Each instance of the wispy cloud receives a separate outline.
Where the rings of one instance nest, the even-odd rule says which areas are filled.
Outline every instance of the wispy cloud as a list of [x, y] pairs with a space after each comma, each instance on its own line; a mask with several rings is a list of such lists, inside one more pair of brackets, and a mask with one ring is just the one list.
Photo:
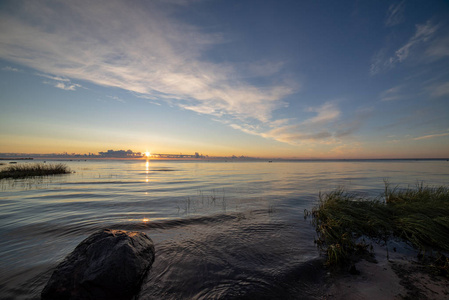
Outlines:
[[319, 107], [312, 107], [308, 108], [308, 111], [317, 113], [317, 115], [307, 120], [302, 123], [303, 125], [310, 124], [321, 124], [330, 122], [336, 119], [340, 116], [340, 110], [336, 108], [335, 104], [328, 102]]
[[47, 78], [45, 79], [50, 79], [51, 81], [46, 80], [42, 83], [52, 85], [56, 88], [57, 88], [68, 91], [74, 91], [78, 88], [83, 87], [79, 84], [77, 84], [71, 83], [70, 79], [58, 76], [54, 76], [46, 74], [38, 73], [36, 73], [37, 76]]
[[109, 98], [114, 100], [118, 102], [125, 103], [126, 103], [126, 101], [117, 96], [106, 96]]
[[394, 57], [390, 58], [390, 62], [394, 63], [395, 62], [402, 62], [408, 57], [410, 52], [412, 48], [419, 44], [429, 41], [433, 36], [438, 29], [440, 25], [435, 25], [429, 20], [426, 24], [416, 25], [416, 31], [414, 35], [406, 44], [396, 51]]
[[338, 143], [337, 138], [342, 138], [351, 134], [359, 128], [360, 123], [355, 124], [353, 118], [340, 122], [339, 119], [341, 112], [334, 102], [327, 102], [322, 105], [317, 107], [309, 107], [303, 110], [306, 113], [312, 113], [312, 116], [300, 122], [296, 119], [289, 118], [271, 121], [262, 125], [238, 124], [227, 121], [222, 122], [237, 130], [243, 131], [248, 134], [255, 135], [294, 145], [302, 144], [306, 143], [311, 144], [317, 143], [324, 144], [331, 144]]
[[401, 93], [404, 87], [404, 85], [399, 85], [394, 87], [393, 87], [381, 93], [380, 97], [381, 99], [381, 101], [390, 101], [399, 100], [404, 98], [404, 95]]
[[315, 132], [310, 133], [301, 131], [301, 125], [297, 125], [295, 126], [281, 127], [264, 135], [274, 139], [278, 141], [284, 142], [292, 144], [298, 144], [304, 142], [315, 141], [313, 142], [325, 140], [333, 136], [328, 130], [322, 130]]
[[[0, 57], [7, 60], [15, 61], [51, 75], [49, 79], [58, 80], [57, 88], [73, 90], [77, 86], [57, 79], [68, 78], [89, 81], [102, 86], [121, 88], [159, 101], [163, 100], [188, 110], [217, 117], [228, 117], [245, 124], [252, 122], [272, 122], [272, 112], [287, 105], [282, 99], [297, 90], [299, 86], [288, 82], [282, 83], [274, 82], [263, 87], [252, 84], [247, 77], [256, 76], [271, 76], [280, 72], [283, 66], [283, 62], [266, 62], [259, 64], [241, 66], [229, 63], [213, 63], [203, 59], [204, 54], [210, 49], [223, 43], [226, 39], [219, 33], [202, 31], [196, 27], [182, 22], [173, 16], [172, 12], [174, 8], [166, 9], [168, 4], [163, 2], [145, 2], [145, 6], [141, 6], [140, 2], [110, 1], [87, 1], [62, 2], [57, 6], [52, 6], [44, 1], [30, 1], [20, 8], [21, 15], [8, 14], [5, 10], [0, 13], [1, 27], [9, 29], [0, 31]], [[189, 1], [175, 1], [176, 4], [189, 5]]]
[[238, 130], [239, 130], [248, 134], [259, 136], [262, 136], [262, 134], [260, 134], [254, 126], [248, 125], [247, 125], [229, 124], [230, 127], [235, 129]]
[[[441, 26], [437, 24], [433, 24], [429, 19], [425, 24], [419, 24], [415, 25], [415, 32], [413, 36], [403, 45], [395, 51], [393, 55], [388, 55], [387, 52], [388, 48], [386, 47], [381, 49], [373, 56], [372, 61], [370, 68], [370, 73], [373, 75], [377, 74], [381, 72], [392, 68], [396, 65], [403, 62], [408, 59], [412, 51], [419, 46], [429, 42], [434, 38], [436, 33]], [[434, 50], [429, 50], [436, 54], [441, 52], [442, 45], [438, 44], [438, 46], [435, 46]]]
[[286, 125], [294, 120], [290, 118], [286, 118], [284, 119], [280, 119], [270, 122], [269, 125], [271, 127], [277, 127]]
[[447, 33], [443, 36], [439, 38], [434, 40], [429, 46], [426, 51], [426, 54], [433, 57], [437, 58], [437, 59], [449, 56], [449, 32], [445, 32]]
[[429, 89], [431, 91], [431, 95], [437, 97], [445, 96], [449, 95], [449, 81], [447, 82], [439, 83], [439, 84], [431, 86]]
[[1, 69], [4, 71], [16, 72], [20, 72], [20, 71], [19, 69], [8, 66], [4, 67]]
[[369, 119], [372, 114], [372, 109], [366, 109], [358, 111], [352, 116], [343, 121], [338, 123], [334, 128], [334, 136], [340, 139], [348, 137], [352, 135], [358, 131], [364, 125], [365, 121]]
[[404, 0], [400, 2], [395, 4], [391, 4], [388, 9], [387, 12], [385, 22], [385, 26], [389, 27], [397, 25], [405, 21], [404, 13], [405, 5], [405, 0]]
[[49, 74], [36, 73], [36, 75], [42, 77], [56, 81], [66, 82], [70, 82], [71, 81], [67, 78], [63, 78], [63, 77], [48, 75]]
[[370, 74], [373, 75], [377, 74], [386, 69], [390, 67], [390, 65], [389, 60], [386, 59], [387, 53], [387, 48], [383, 48], [377, 52], [372, 58], [371, 61], [370, 70]]
[[412, 139], [415, 140], [429, 139], [436, 138], [445, 136], [449, 136], [449, 133], [442, 133], [440, 134], [434, 134], [422, 136], [414, 138]]
[[77, 87], [80, 87], [80, 85], [76, 84], [68, 84], [61, 82], [57, 82], [54, 86], [57, 88], [69, 91], [75, 91]]
[[259, 134], [265, 137], [274, 139], [278, 141], [288, 143], [293, 145], [306, 143], [333, 144], [339, 144], [343, 138], [346, 138], [361, 128], [368, 115], [367, 111], [361, 111], [356, 113], [351, 117], [341, 120], [341, 111], [334, 102], [328, 102], [318, 107], [309, 107], [305, 111], [315, 113], [315, 115], [299, 123], [281, 126], [277, 127], [266, 132]]

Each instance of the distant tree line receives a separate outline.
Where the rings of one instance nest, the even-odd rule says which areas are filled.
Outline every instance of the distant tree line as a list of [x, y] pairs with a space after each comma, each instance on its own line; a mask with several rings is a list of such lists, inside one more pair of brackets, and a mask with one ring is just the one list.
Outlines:
[[140, 152], [134, 152], [131, 150], [126, 150], [128, 151], [122, 150], [109, 150], [105, 152], [99, 152], [99, 154], [101, 157], [120, 158], [133, 158], [142, 157], [142, 153]]

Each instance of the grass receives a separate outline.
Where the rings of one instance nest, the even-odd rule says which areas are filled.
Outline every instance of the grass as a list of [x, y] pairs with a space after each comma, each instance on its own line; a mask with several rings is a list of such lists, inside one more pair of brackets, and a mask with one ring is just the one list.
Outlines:
[[72, 172], [66, 165], [62, 164], [19, 164], [17, 165], [12, 165], [4, 168], [0, 170], [0, 179], [12, 178], [15, 179], [32, 177], [53, 175], [60, 174], [67, 174]]
[[[419, 250], [419, 254], [434, 251], [440, 252], [449, 252], [449, 187], [431, 187], [418, 185], [414, 188], [402, 189], [395, 188], [391, 189], [388, 183], [385, 183], [385, 194], [383, 198], [372, 199], [339, 189], [326, 194], [320, 194], [320, 201], [318, 206], [305, 214], [310, 214], [318, 235], [317, 243], [318, 247], [327, 253], [327, 265], [343, 265], [351, 261], [352, 257], [360, 250], [367, 249], [369, 245], [364, 242], [365, 237], [375, 242], [386, 245], [389, 239], [398, 238], [410, 244]], [[445, 256], [440, 254], [440, 268], [449, 276], [449, 261]]]
[[184, 200], [178, 202], [178, 213], [180, 213], [182, 208], [183, 213], [187, 214], [194, 213], [198, 211], [203, 210], [215, 209], [221, 206], [222, 210], [226, 212], [228, 203], [227, 198], [225, 198], [225, 191], [223, 188], [222, 194], [223, 195], [219, 197], [216, 193], [216, 189], [212, 190], [213, 195], [206, 195], [199, 189], [197, 198], [192, 198], [188, 197]]

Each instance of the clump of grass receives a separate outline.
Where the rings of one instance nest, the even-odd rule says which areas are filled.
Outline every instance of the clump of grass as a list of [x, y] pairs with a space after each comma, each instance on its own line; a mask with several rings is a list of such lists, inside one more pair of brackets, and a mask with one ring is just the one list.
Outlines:
[[422, 251], [440, 250], [449, 251], [449, 187], [427, 187], [420, 184], [414, 189], [409, 189], [386, 193], [386, 205], [395, 209], [394, 223], [395, 222], [394, 234], [403, 239], [410, 242]]
[[318, 206], [313, 209], [311, 213], [318, 235], [317, 245], [327, 253], [327, 264], [332, 265], [340, 265], [350, 262], [353, 255], [359, 250], [368, 247], [362, 243], [356, 243], [361, 238], [366, 237], [373, 241], [386, 244], [389, 239], [398, 237], [421, 251], [449, 251], [449, 187], [428, 187], [421, 184], [413, 188], [401, 190], [397, 188], [391, 189], [387, 182], [386, 184], [384, 200], [380, 198], [372, 199], [338, 189], [326, 194], [320, 194], [320, 201]]
[[3, 168], [0, 172], [0, 179], [11, 178], [15, 179], [22, 178], [32, 177], [53, 175], [60, 174], [67, 174], [72, 172], [66, 165], [62, 164], [17, 164], [19, 165], [14, 165]]

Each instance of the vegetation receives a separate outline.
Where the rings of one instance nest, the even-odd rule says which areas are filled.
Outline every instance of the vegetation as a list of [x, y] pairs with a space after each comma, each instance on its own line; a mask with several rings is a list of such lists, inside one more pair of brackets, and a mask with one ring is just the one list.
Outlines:
[[41, 176], [45, 176], [59, 174], [64, 174], [71, 173], [71, 171], [66, 165], [62, 164], [19, 164], [17, 165], [12, 165], [4, 168], [0, 170], [0, 179], [11, 178], [23, 178]]
[[327, 252], [327, 264], [332, 265], [340, 265], [348, 263], [353, 255], [362, 249], [367, 249], [366, 238], [386, 245], [388, 240], [392, 238], [399, 238], [419, 249], [420, 253], [434, 250], [440, 253], [437, 261], [443, 273], [449, 274], [449, 260], [439, 252], [449, 251], [449, 187], [425, 187], [421, 184], [413, 188], [401, 190], [397, 188], [391, 189], [386, 182], [384, 199], [372, 199], [338, 189], [326, 194], [320, 194], [320, 200], [319, 205], [305, 215], [311, 214], [318, 234], [317, 246]]

